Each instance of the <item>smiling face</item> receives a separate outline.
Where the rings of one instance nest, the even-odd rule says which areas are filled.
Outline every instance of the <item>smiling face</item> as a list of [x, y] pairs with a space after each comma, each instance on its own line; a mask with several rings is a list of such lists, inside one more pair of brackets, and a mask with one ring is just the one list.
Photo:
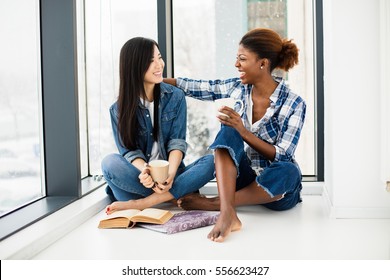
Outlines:
[[262, 60], [258, 58], [258, 57], [254, 52], [250, 51], [244, 47], [240, 43], [238, 50], [235, 66], [238, 69], [242, 83], [247, 84], [255, 84], [255, 81], [259, 79], [261, 72]]
[[163, 60], [159, 50], [155, 44], [154, 49], [154, 51], [151, 63], [150, 64], [148, 69], [145, 74], [144, 79], [144, 86], [161, 83], [163, 80], [163, 71], [165, 64]]

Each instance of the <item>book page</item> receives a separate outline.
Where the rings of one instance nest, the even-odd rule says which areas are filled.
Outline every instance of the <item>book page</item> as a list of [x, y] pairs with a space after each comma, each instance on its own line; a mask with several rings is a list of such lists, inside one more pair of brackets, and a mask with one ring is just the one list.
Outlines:
[[164, 210], [153, 208], [147, 208], [137, 214], [137, 216], [143, 216], [155, 218], [155, 219], [160, 220], [167, 212], [168, 211]]
[[114, 213], [107, 215], [108, 216], [104, 219], [111, 219], [121, 217], [126, 217], [130, 219], [130, 218], [134, 216], [138, 213], [140, 212], [140, 210], [134, 209], [127, 209], [129, 210], [125, 210], [115, 211]]

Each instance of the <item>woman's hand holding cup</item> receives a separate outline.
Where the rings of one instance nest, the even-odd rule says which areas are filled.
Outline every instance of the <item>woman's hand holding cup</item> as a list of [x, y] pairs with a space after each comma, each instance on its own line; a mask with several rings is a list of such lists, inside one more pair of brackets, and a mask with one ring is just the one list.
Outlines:
[[151, 188], [157, 193], [164, 193], [168, 191], [172, 187], [173, 179], [169, 176], [168, 172], [169, 168], [169, 162], [164, 160], [154, 160], [146, 164], [144, 169], [141, 173], [139, 178], [141, 183], [147, 188]]
[[[244, 105], [242, 100], [231, 98], [233, 97], [228, 97], [226, 98], [216, 99], [214, 102], [218, 117], [224, 116], [226, 118], [225, 119], [230, 117], [230, 115], [226, 113], [237, 112], [237, 116], [241, 116], [244, 110]], [[224, 110], [228, 110], [229, 111], [228, 112], [224, 112]], [[236, 108], [236, 105], [240, 106], [238, 107], [240, 108]], [[227, 109], [231, 108], [232, 110]], [[238, 109], [237, 110], [237, 111], [234, 110]]]
[[166, 182], [160, 183], [156, 182], [156, 188], [154, 188], [155, 192], [162, 193], [164, 193], [170, 190], [173, 184], [173, 182], [174, 176], [168, 176], [168, 178], [164, 181]]
[[[240, 100], [235, 100], [231, 98], [227, 98], [223, 99], [219, 99], [223, 106], [218, 108], [218, 113], [217, 117], [220, 123], [234, 128], [242, 135], [247, 130], [244, 126], [241, 117], [242, 112], [243, 113], [244, 109], [243, 102]], [[236, 103], [240, 104], [240, 108], [238, 112], [234, 110], [234, 104]], [[225, 104], [223, 104], [223, 102], [227, 102], [225, 101], [229, 101]]]
[[145, 188], [153, 188], [155, 185], [155, 183], [150, 174], [150, 169], [148, 165], [148, 164], [145, 163], [145, 166], [143, 170], [142, 170], [140, 175], [138, 176], [141, 184], [143, 184]]

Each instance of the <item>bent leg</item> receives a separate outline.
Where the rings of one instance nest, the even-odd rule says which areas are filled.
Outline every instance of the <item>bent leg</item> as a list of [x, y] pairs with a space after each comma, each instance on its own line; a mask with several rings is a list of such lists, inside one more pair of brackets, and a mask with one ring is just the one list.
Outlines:
[[[293, 207], [301, 201], [300, 192], [302, 188], [301, 181], [301, 174], [299, 169], [294, 163], [288, 162], [275, 162], [265, 169], [257, 178], [252, 176], [243, 169], [244, 164], [240, 163], [240, 171], [244, 176], [245, 181], [241, 181], [239, 177], [237, 181], [245, 186], [235, 192], [234, 202], [234, 206], [255, 205], [261, 204], [270, 209], [278, 211], [287, 210]], [[192, 208], [207, 210], [219, 210], [220, 197], [206, 198], [192, 196], [191, 202], [186, 202], [185, 206], [190, 205], [195, 207]], [[249, 177], [249, 185], [247, 183]]]
[[179, 170], [178, 174], [175, 179], [170, 192], [176, 199], [178, 199], [186, 195], [197, 191], [211, 180], [214, 178], [214, 170], [215, 172], [214, 163], [214, 155], [207, 155], [200, 158], [194, 162], [187, 166], [183, 170]]
[[[247, 186], [235, 192], [234, 197], [234, 205], [235, 207], [239, 206], [252, 205], [266, 204], [271, 202], [280, 200], [284, 195], [277, 195], [272, 197], [254, 181]], [[180, 207], [186, 210], [197, 210], [218, 211], [221, 209], [220, 204], [220, 196], [213, 197], [209, 197], [201, 196], [198, 194], [190, 194], [179, 200], [181, 202]]]
[[[217, 180], [218, 190], [223, 186], [225, 188], [231, 188], [233, 192], [236, 188], [236, 182], [237, 176], [241, 171], [241, 160], [246, 157], [244, 150], [243, 140], [237, 131], [233, 128], [222, 125], [219, 132], [210, 148], [215, 150], [215, 168]], [[193, 210], [197, 209], [202, 210], [220, 210], [220, 197], [212, 198], [207, 198], [204, 196], [197, 194], [190, 194], [178, 199], [178, 206], [186, 210]], [[217, 159], [216, 151], [221, 151], [222, 154], [228, 156]]]
[[300, 197], [301, 185], [301, 174], [299, 168], [294, 163], [288, 162], [274, 162], [268, 167], [251, 183], [245, 187], [237, 191], [235, 195], [235, 206], [252, 205], [260, 204], [272, 210], [286, 210], [291, 208], [301, 201]]
[[214, 157], [211, 155], [206, 155], [188, 166], [176, 176], [172, 187], [168, 192], [160, 194], [154, 193], [144, 198], [139, 199], [132, 202], [132, 207], [139, 209], [144, 209], [161, 203], [180, 198], [180, 197], [198, 190], [208, 182], [214, 178]]
[[138, 178], [140, 171], [119, 154], [110, 154], [105, 157], [102, 162], [101, 166], [103, 173], [103, 175], [108, 185], [109, 190], [107, 190], [108, 194], [112, 196], [115, 200], [120, 201], [125, 201], [133, 199], [136, 199], [150, 195], [152, 192], [152, 190], [147, 189], [140, 183]]
[[108, 185], [106, 191], [110, 197], [113, 197], [116, 201], [109, 205], [106, 210], [108, 214], [118, 210], [131, 209], [142, 209], [153, 206], [157, 204], [171, 200], [173, 197], [169, 192], [162, 194], [156, 194], [153, 190], [146, 188], [140, 183], [138, 178], [140, 171], [119, 154], [112, 154], [105, 157], [102, 162], [102, 168], [104, 177], [106, 180]]
[[213, 198], [208, 198], [197, 195], [191, 195], [179, 200], [182, 208], [187, 209], [220, 210], [221, 212], [216, 224], [207, 237], [214, 241], [221, 242], [233, 231], [241, 229], [241, 222], [237, 216], [235, 206], [268, 203], [280, 199], [281, 195], [271, 195], [256, 183], [256, 176], [250, 165], [243, 149], [243, 141], [238, 132], [234, 129], [229, 127], [223, 126], [217, 136], [210, 148], [215, 149], [215, 167], [219, 197]]
[[216, 174], [219, 197], [220, 209], [221, 213], [212, 231], [208, 234], [208, 238], [217, 242], [223, 242], [230, 232], [241, 229], [242, 224], [237, 215], [235, 209], [235, 196], [237, 171], [236, 167], [227, 150], [225, 149], [215, 149], [215, 158]]
[[154, 193], [146, 197], [138, 199], [125, 201], [118, 201], [114, 202], [107, 207], [106, 212], [108, 214], [112, 213], [119, 210], [131, 209], [135, 209], [142, 210], [146, 208], [152, 207], [161, 203], [169, 201], [173, 199], [174, 198], [171, 193], [167, 192], [161, 194], [155, 193]]
[[[215, 166], [217, 183], [219, 198], [220, 215], [212, 231], [208, 234], [208, 238], [217, 242], [223, 242], [230, 233], [231, 232], [241, 229], [242, 224], [237, 215], [235, 208], [235, 200], [236, 184], [237, 178], [240, 174], [240, 163], [245, 156], [243, 140], [239, 133], [233, 128], [223, 125], [216, 138], [210, 148], [215, 150]], [[214, 203], [219, 202], [216, 199]]]
[[263, 203], [264, 206], [272, 210], [279, 211], [287, 210], [292, 208], [300, 202], [302, 201], [300, 193], [302, 188], [302, 176], [299, 168], [296, 164], [289, 162], [274, 162], [270, 167], [266, 168], [262, 174], [256, 179], [258, 184], [263, 187], [265, 191], [271, 195], [280, 196], [281, 199], [277, 199], [267, 203]]

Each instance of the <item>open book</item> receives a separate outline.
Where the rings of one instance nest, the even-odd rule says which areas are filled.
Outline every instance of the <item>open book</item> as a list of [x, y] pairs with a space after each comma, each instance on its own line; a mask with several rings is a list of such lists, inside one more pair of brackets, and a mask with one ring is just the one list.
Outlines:
[[190, 210], [191, 211], [186, 211], [177, 213], [167, 222], [164, 224], [152, 224], [142, 223], [136, 224], [140, 227], [160, 232], [162, 233], [171, 234], [207, 226], [215, 224], [219, 216], [219, 211]]
[[148, 208], [143, 210], [138, 210], [134, 209], [124, 210], [117, 211], [111, 214], [107, 215], [107, 217], [103, 219], [99, 223], [98, 228], [125, 228], [132, 227], [138, 222], [154, 224], [163, 224], [173, 217], [173, 213], [167, 210], [163, 210], [154, 208]]

